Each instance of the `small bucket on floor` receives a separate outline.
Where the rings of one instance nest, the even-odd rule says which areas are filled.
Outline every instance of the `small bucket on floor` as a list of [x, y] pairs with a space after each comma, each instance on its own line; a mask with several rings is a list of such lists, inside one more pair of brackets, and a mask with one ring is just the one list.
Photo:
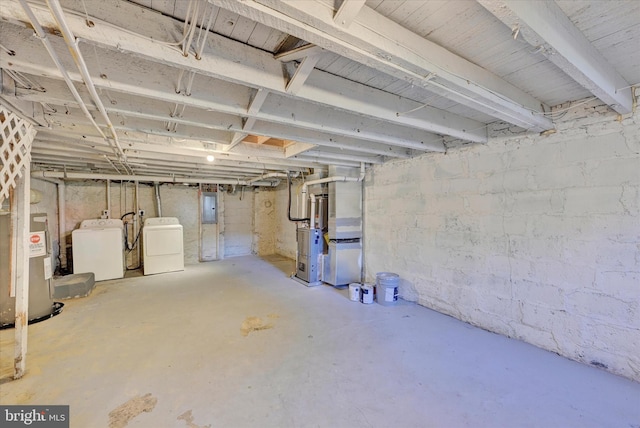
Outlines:
[[359, 283], [353, 283], [349, 284], [349, 297], [351, 301], [360, 301], [360, 292], [361, 284]]
[[376, 276], [376, 299], [379, 304], [387, 306], [396, 304], [398, 299], [399, 275], [388, 272], [379, 272]]
[[374, 289], [372, 285], [368, 284], [365, 284], [360, 287], [361, 292], [360, 295], [361, 296], [360, 301], [365, 304], [369, 304], [373, 303], [373, 297]]

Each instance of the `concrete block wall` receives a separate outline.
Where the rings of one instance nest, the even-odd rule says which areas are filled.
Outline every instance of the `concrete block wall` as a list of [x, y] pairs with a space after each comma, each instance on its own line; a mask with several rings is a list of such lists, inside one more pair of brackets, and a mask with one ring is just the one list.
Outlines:
[[254, 197], [254, 216], [253, 223], [254, 231], [252, 252], [259, 256], [271, 255], [275, 253], [275, 243], [277, 234], [276, 205], [276, 190], [266, 187], [258, 187], [252, 192]]
[[[275, 189], [275, 218], [276, 224], [275, 249], [275, 253], [295, 260], [297, 250], [296, 237], [296, 223], [289, 221], [287, 216], [288, 202], [288, 189], [286, 180], [285, 180]], [[292, 204], [291, 213], [293, 217], [298, 216], [298, 208], [297, 195], [300, 193], [298, 189], [302, 182], [298, 180], [293, 180], [292, 187]]]
[[594, 102], [571, 108], [557, 124], [557, 133], [545, 136], [518, 133], [505, 124], [491, 124], [489, 144], [462, 147], [445, 154], [432, 154], [372, 167], [365, 180], [365, 264], [367, 280], [373, 281], [376, 271], [394, 271], [402, 276], [400, 296], [486, 329], [527, 342], [571, 358], [640, 381], [640, 114], [621, 117]]
[[253, 243], [254, 199], [252, 188], [246, 188], [243, 193], [239, 186], [234, 193], [222, 193], [224, 201], [224, 257], [230, 257], [251, 254]]
[[[185, 259], [185, 264], [198, 263], [199, 233], [198, 224], [199, 218], [198, 191], [197, 187], [187, 187], [182, 185], [162, 184], [160, 188], [162, 207], [162, 215], [166, 217], [177, 217], [183, 226], [183, 232]], [[82, 220], [100, 218], [102, 211], [107, 208], [106, 181], [68, 181], [65, 186], [66, 192], [66, 221], [65, 230], [67, 243], [71, 244], [71, 232], [79, 226]], [[134, 197], [135, 193], [134, 183], [111, 183], [111, 204], [109, 208], [111, 212], [111, 218], [117, 219], [127, 212], [136, 210]], [[158, 216], [155, 199], [155, 191], [152, 185], [139, 183], [139, 208], [145, 210], [145, 218]], [[127, 261], [129, 267], [135, 267], [137, 263], [130, 254]], [[129, 237], [131, 243], [135, 237]]]

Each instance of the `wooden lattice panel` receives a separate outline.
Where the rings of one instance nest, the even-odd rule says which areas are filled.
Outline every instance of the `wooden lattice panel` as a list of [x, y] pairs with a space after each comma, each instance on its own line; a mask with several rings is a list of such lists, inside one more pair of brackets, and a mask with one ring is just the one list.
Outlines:
[[1, 164], [0, 177], [0, 204], [4, 199], [9, 197], [9, 189], [15, 187], [17, 178], [22, 176], [24, 169], [23, 167], [30, 161], [30, 154], [31, 144], [36, 133], [35, 129], [31, 124], [0, 105], [0, 160]]

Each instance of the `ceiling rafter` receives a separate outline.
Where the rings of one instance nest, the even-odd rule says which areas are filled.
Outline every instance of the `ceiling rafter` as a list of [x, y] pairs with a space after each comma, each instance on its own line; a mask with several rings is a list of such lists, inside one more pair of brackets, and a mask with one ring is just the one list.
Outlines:
[[[336, 140], [337, 136], [348, 137], [419, 150], [444, 151], [440, 136], [417, 129], [373, 120], [369, 118], [339, 111], [326, 107], [273, 94], [266, 98], [267, 106], [254, 113], [253, 103], [249, 102], [249, 108], [241, 110], [237, 105], [243, 100], [237, 99], [237, 88], [218, 81], [215, 98], [198, 85], [190, 97], [179, 95], [170, 89], [170, 81], [165, 79], [166, 85], [161, 88], [163, 70], [154, 69], [145, 74], [147, 78], [138, 82], [133, 72], [123, 66], [120, 77], [112, 68], [107, 68], [108, 80], [96, 78], [96, 84], [113, 102], [105, 104], [107, 110], [125, 115], [175, 121], [179, 123], [201, 124], [206, 127], [230, 129], [236, 132], [232, 141], [240, 142], [248, 134], [240, 125], [240, 120], [232, 117], [244, 114], [256, 114], [248, 117], [261, 121], [273, 123], [288, 131], [286, 137], [276, 134], [272, 136], [304, 142], [302, 135], [297, 135], [293, 130], [300, 128], [321, 132], [328, 137], [326, 141]], [[58, 78], [57, 70], [47, 66], [46, 57], [39, 62], [40, 44], [24, 43], [23, 48], [11, 59], [12, 67], [28, 72], [46, 74], [49, 78], [40, 78], [41, 83], [48, 87], [46, 92], [21, 90], [17, 93], [21, 99], [42, 102], [50, 101], [55, 103], [71, 105], [68, 99], [66, 87]], [[158, 100], [168, 103], [179, 101], [192, 108], [185, 112], [182, 118], [169, 117], [172, 105], [161, 106]], [[104, 67], [115, 67], [122, 64], [122, 60], [107, 53], [104, 58], [110, 62]], [[261, 129], [254, 132], [266, 134], [267, 130]], [[5, 60], [0, 57], [0, 66], [5, 65]], [[230, 114], [216, 116], [215, 112]], [[387, 94], [391, 102], [397, 100]], [[220, 117], [217, 126], [214, 117]], [[8, 35], [17, 38], [20, 34]], [[314, 144], [318, 141], [308, 141]], [[205, 81], [202, 85], [210, 84]]]
[[338, 25], [345, 27], [349, 27], [364, 6], [365, 6], [366, 0], [343, 0], [333, 18], [334, 22]]
[[302, 2], [278, 0], [249, 0], [241, 2], [233, 0], [216, 0], [216, 4], [221, 7], [324, 48], [337, 54], [411, 83], [505, 121], [530, 130], [539, 132], [553, 128], [552, 122], [542, 114], [546, 109], [543, 103], [490, 72], [405, 28], [366, 6], [361, 9], [353, 23], [347, 28], [336, 25], [333, 20], [334, 11], [332, 4], [316, 0]]
[[571, 21], [554, 1], [477, 0], [479, 3], [512, 30], [516, 38], [519, 36], [581, 85], [620, 114], [630, 113], [633, 103], [630, 85], [606, 60]]
[[[228, 81], [287, 95], [280, 62], [271, 55], [241, 43], [213, 34], [208, 39], [201, 60], [183, 56], [170, 47], [152, 41], [149, 37], [136, 34], [95, 18], [93, 27], [87, 28], [83, 14], [69, 12], [67, 16], [68, 23], [80, 41], [89, 43], [160, 63]], [[409, 126], [474, 142], [487, 142], [486, 131], [480, 122], [394, 96], [385, 92], [352, 82], [340, 77], [313, 70], [304, 86], [296, 93], [296, 98], [313, 103], [317, 103], [390, 122]], [[22, 10], [12, 2], [0, 10], [0, 16], [12, 22], [24, 22], [26, 18]], [[141, 15], [138, 20], [138, 28], [146, 28], [146, 20], [154, 19], [148, 28], [158, 28], [158, 23], [170, 27], [178, 22], [174, 19], [164, 16], [145, 17]], [[53, 28], [54, 24], [48, 11], [34, 5], [33, 10], [43, 25]], [[102, 5], [102, 9], [113, 7], [113, 14], [122, 14], [129, 8], [136, 7], [126, 3], [115, 6]], [[398, 115], [398, 113], [418, 108], [422, 108], [411, 115]], [[217, 52], [213, 57], [209, 52]]]

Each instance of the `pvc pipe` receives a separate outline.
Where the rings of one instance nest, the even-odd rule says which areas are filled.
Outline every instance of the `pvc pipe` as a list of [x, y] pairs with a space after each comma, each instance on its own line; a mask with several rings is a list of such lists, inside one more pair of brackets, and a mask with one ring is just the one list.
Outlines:
[[188, 178], [179, 178], [168, 176], [118, 175], [114, 174], [90, 173], [63, 172], [53, 171], [45, 171], [39, 170], [32, 172], [31, 176], [35, 178], [57, 178], [74, 180], [106, 180], [129, 181], [154, 182], [164, 183], [215, 184], [231, 184], [245, 186], [264, 186], [273, 187], [273, 183], [266, 181], [259, 181], [251, 183], [243, 180], [222, 179]]
[[[272, 172], [274, 173], [270, 173], [264, 174], [260, 176], [245, 180], [249, 184], [266, 179], [273, 178], [287, 178], [287, 172]], [[274, 180], [275, 185], [274, 183], [273, 187], [275, 187], [279, 184], [280, 180]], [[295, 174], [290, 177], [294, 178], [296, 177], [300, 174], [296, 172]]]
[[155, 183], [154, 183], [156, 202], [156, 212], [158, 217], [162, 217], [162, 210], [160, 192], [159, 187], [159, 183], [157, 182]]
[[301, 192], [303, 204], [302, 205], [302, 217], [305, 218], [306, 216], [306, 201], [307, 187], [311, 185], [333, 182], [359, 182], [363, 180], [365, 175], [365, 168], [364, 163], [361, 163], [360, 169], [360, 173], [359, 177], [335, 176], [314, 180], [303, 183]]
[[[126, 155], [120, 143], [115, 129], [97, 92], [89, 71], [82, 55], [78, 47], [78, 42], [67, 23], [61, 6], [58, 0], [46, 0], [47, 4], [57, 23], [70, 50], [87, 88], [91, 96], [108, 127], [113, 137], [113, 140], [118, 150], [120, 157], [124, 162], [126, 171]], [[23, 2], [26, 0], [20, 0]]]
[[[135, 180], [135, 209], [136, 213], [134, 215], [134, 231], [135, 237], [138, 237], [140, 230], [142, 226], [142, 218], [140, 218], [140, 222], [138, 224], [138, 215], [140, 210], [139, 203], [139, 182]], [[141, 254], [140, 251], [140, 241], [136, 246], [136, 256], [137, 262], [136, 266], [141, 266], [140, 259]], [[135, 239], [134, 242], [135, 244]]]
[[[315, 213], [316, 209], [316, 196], [313, 194], [309, 194], [310, 204], [310, 228], [315, 230], [316, 226], [316, 217]], [[305, 204], [303, 200], [303, 204], [307, 205]]]
[[66, 218], [65, 195], [65, 185], [64, 181], [60, 181], [57, 185], [58, 207], [58, 234], [60, 265], [61, 270], [67, 270], [66, 245]]
[[110, 190], [110, 180], [106, 180], [106, 184], [107, 202], [107, 206], [106, 208], [109, 213], [109, 218], [110, 216], [111, 199]]

